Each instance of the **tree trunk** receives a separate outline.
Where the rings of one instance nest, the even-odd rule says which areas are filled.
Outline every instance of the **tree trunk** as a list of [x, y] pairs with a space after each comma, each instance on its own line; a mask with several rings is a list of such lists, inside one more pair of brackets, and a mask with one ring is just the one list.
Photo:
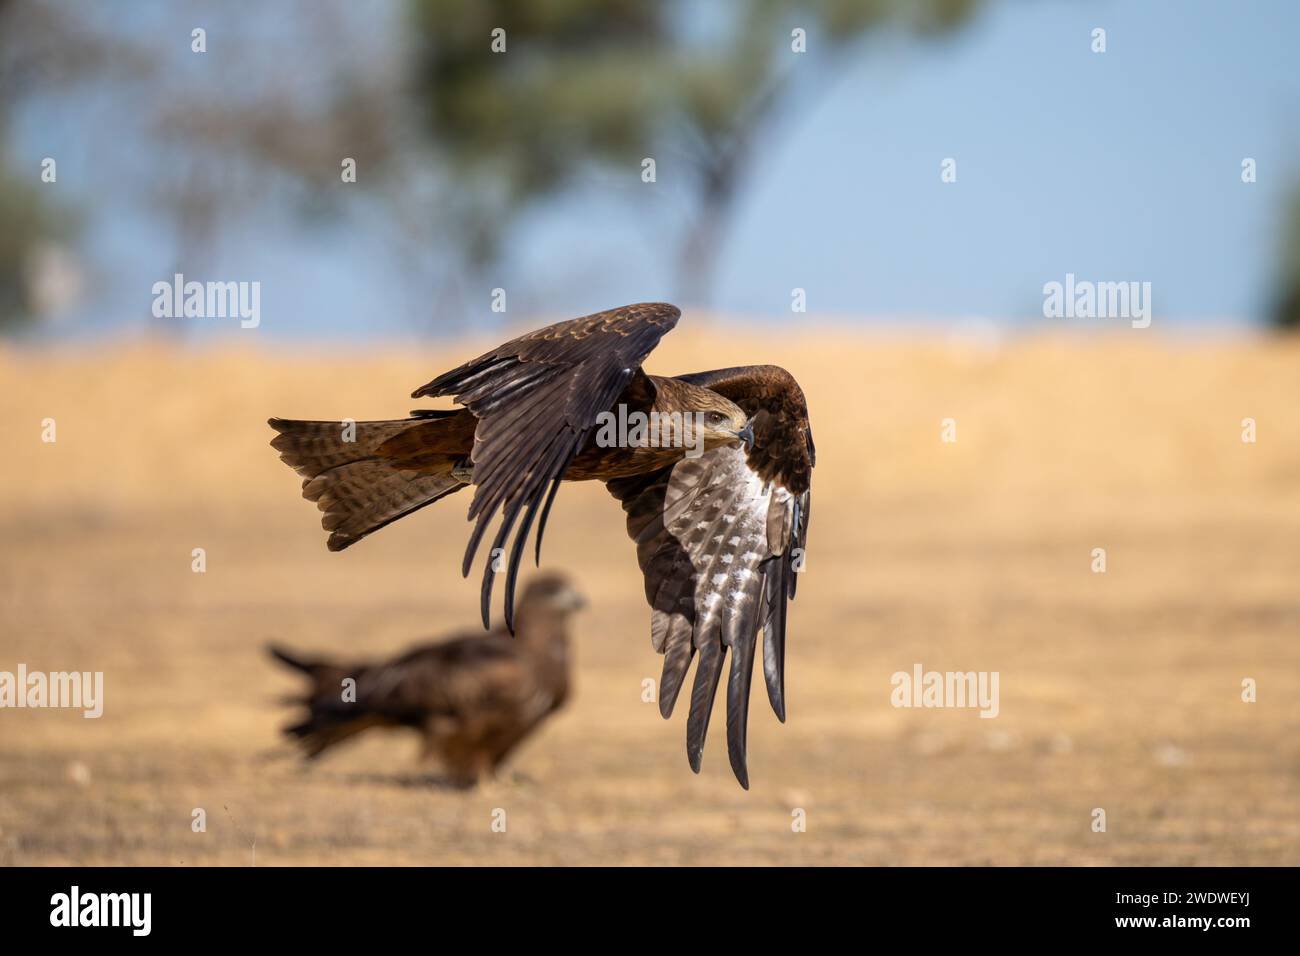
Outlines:
[[707, 306], [712, 304], [717, 267], [736, 193], [737, 170], [729, 158], [723, 160], [707, 171], [699, 203], [699, 212], [687, 233], [680, 249], [676, 276], [677, 296], [683, 306]]

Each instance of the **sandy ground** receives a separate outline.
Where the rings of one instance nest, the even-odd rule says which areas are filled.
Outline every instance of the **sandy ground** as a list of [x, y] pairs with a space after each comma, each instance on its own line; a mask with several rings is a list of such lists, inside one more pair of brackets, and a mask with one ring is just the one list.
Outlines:
[[[316, 512], [268, 445], [267, 416], [385, 418], [406, 412], [410, 389], [477, 351], [480, 341], [356, 355], [134, 346], [73, 354], [0, 351], [0, 669], [104, 671], [104, 717], [54, 710], [0, 710], [0, 864], [180, 864], [1300, 864], [1300, 348], [1296, 343], [1164, 340], [1153, 332], [1087, 339], [1026, 339], [1005, 345], [808, 333], [794, 343], [717, 326], [670, 335], [649, 368], [668, 373], [753, 361], [781, 361], [805, 383], [819, 448], [807, 573], [792, 613], [787, 724], [779, 725], [756, 692], [750, 738], [752, 791], [736, 786], [716, 724], [699, 777], [687, 769], [682, 709], [667, 723], [641, 697], [641, 680], [659, 675], [634, 557], [617, 506], [599, 486], [567, 486], [548, 529], [545, 563], [571, 570], [594, 601], [577, 626], [578, 679], [573, 703], [524, 748], [505, 777], [472, 794], [423, 783], [412, 737], [367, 739], [308, 770], [286, 755], [276, 731], [288, 715], [275, 699], [296, 685], [261, 655], [267, 641], [372, 655], [475, 621], [477, 584], [458, 577], [467, 499], [452, 498], [339, 555], [326, 552]], [[891, 674], [920, 662], [926, 669], [998, 671], [1001, 713], [891, 707]], [[1107, 573], [1090, 570], [1095, 547], [1107, 548]], [[190, 571], [195, 547], [207, 550], [207, 573]], [[41, 442], [42, 419], [56, 419], [57, 442]], [[1245, 417], [1257, 420], [1258, 442], [1240, 440]], [[941, 442], [942, 419], [956, 419], [957, 441]], [[1244, 678], [1257, 681], [1258, 702], [1241, 701]], [[1092, 832], [1094, 807], [1106, 810], [1106, 832]], [[194, 809], [206, 811], [206, 832], [192, 832]]]

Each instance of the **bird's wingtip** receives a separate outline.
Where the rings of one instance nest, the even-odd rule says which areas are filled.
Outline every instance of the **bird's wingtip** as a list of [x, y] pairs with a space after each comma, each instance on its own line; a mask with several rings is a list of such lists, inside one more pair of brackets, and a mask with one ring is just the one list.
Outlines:
[[733, 755], [731, 762], [731, 766], [733, 773], [743, 789], [749, 790], [749, 781], [746, 758], [743, 752], [738, 755]]
[[786, 708], [783, 694], [779, 694], [774, 699], [770, 699], [770, 703], [773, 711], [779, 722], [783, 724], [786, 722]]

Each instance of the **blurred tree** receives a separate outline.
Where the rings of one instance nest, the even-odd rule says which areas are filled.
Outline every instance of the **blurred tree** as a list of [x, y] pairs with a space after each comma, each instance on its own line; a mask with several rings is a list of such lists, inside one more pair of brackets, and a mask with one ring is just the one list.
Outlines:
[[[427, 126], [436, 144], [447, 154], [460, 181], [480, 199], [479, 213], [463, 236], [473, 261], [485, 265], [496, 253], [509, 218], [531, 200], [559, 189], [592, 162], [617, 167], [635, 180], [643, 157], [658, 157], [658, 176], [673, 175], [660, 160], [669, 155], [686, 165], [695, 216], [679, 245], [677, 272], [681, 295], [689, 302], [706, 300], [725, 225], [761, 138], [795, 75], [792, 30], [802, 28], [821, 68], [841, 62], [867, 33], [887, 27], [933, 35], [963, 23], [982, 0], [752, 0], [735, 3], [652, 3], [639, 0], [555, 0], [523, 4], [512, 0], [414, 0], [416, 89], [427, 105]], [[505, 53], [492, 51], [492, 32], [504, 29]]]
[[36, 263], [36, 252], [49, 242], [66, 233], [67, 219], [58, 213], [40, 192], [38, 172], [21, 177], [4, 163], [4, 152], [0, 149], [0, 333], [10, 333], [30, 324], [40, 315], [33, 278], [33, 270]]
[[64, 72], [98, 61], [84, 33], [70, 28], [55, 11], [10, 0], [0, 0], [0, 333], [10, 333], [31, 325], [40, 315], [41, 305], [36, 274], [41, 252], [69, 234], [73, 222], [67, 212], [49, 199], [50, 187], [41, 182], [41, 169], [36, 164], [20, 171], [8, 151], [8, 134], [14, 103], [36, 85], [55, 81], [43, 64], [52, 41], [61, 44], [71, 64]]
[[[215, 259], [222, 232], [278, 199], [316, 219], [339, 212], [350, 193], [339, 188], [341, 158], [352, 157], [374, 180], [393, 155], [397, 114], [407, 107], [396, 93], [402, 68], [388, 65], [353, 28], [348, 0], [285, 0], [273, 5], [241, 0], [219, 9], [195, 0], [155, 9], [86, 7], [77, 0], [0, 0], [0, 148], [23, 112], [57, 121], [74, 115], [85, 141], [95, 143], [96, 180], [118, 185], [111, 199], [69, 183], [62, 196], [77, 196], [92, 216], [123, 195], [172, 236], [170, 261], [157, 263], [158, 275], [204, 271]], [[42, 261], [58, 263], [49, 243], [72, 220], [54, 214], [36, 167], [26, 157], [21, 175], [0, 151], [0, 328], [30, 321], [42, 282], [33, 282]], [[198, 57], [191, 50], [191, 28], [201, 22], [219, 39], [220, 54]], [[292, 29], [299, 50], [330, 52], [308, 62], [286, 55], [285, 27]], [[185, 326], [165, 320], [156, 326], [174, 335]]]
[[1271, 318], [1276, 327], [1288, 330], [1300, 330], [1300, 186], [1293, 191], [1284, 221], [1281, 253], [1279, 287], [1273, 304]]

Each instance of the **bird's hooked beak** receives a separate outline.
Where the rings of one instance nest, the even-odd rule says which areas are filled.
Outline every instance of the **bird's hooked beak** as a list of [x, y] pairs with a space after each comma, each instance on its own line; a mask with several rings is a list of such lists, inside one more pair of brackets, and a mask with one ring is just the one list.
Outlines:
[[748, 422], [741, 430], [736, 433], [736, 437], [740, 440], [747, 454], [752, 449], [754, 442], [754, 435], [752, 422]]

